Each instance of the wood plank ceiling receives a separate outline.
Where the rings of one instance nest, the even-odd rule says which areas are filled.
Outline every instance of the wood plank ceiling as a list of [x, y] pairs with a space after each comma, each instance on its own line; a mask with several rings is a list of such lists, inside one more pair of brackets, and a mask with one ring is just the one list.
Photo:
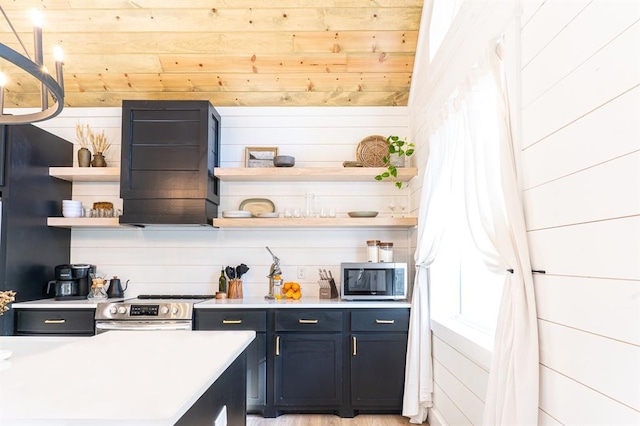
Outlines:
[[[43, 29], [45, 64], [53, 69], [52, 47], [57, 43], [64, 49], [65, 105], [73, 107], [120, 106], [123, 99], [207, 99], [217, 106], [402, 106], [407, 104], [419, 30], [423, 0], [90, 0], [2, 0], [1, 5], [23, 41], [30, 55], [34, 52], [30, 9], [39, 8], [45, 19]], [[20, 72], [12, 65], [0, 59], [0, 68], [9, 78], [5, 91], [5, 107], [39, 107], [39, 87], [36, 80]], [[0, 41], [13, 49], [24, 52], [6, 21], [0, 15]]]

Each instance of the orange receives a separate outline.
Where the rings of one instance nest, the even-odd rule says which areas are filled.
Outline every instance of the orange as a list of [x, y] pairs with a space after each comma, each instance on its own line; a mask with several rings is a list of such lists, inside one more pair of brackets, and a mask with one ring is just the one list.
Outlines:
[[288, 290], [286, 293], [286, 297], [288, 298], [292, 298], [294, 294], [295, 293], [291, 290]]
[[295, 300], [299, 300], [301, 297], [301, 293], [299, 292], [295, 292], [292, 297]]
[[284, 282], [283, 288], [283, 292], [285, 292], [290, 289], [292, 288], [292, 284], [294, 284], [291, 282], [286, 282], [285, 284]]
[[294, 282], [293, 284], [292, 282], [292, 286], [291, 288], [295, 291], [301, 290], [300, 289], [300, 284], [296, 282]]

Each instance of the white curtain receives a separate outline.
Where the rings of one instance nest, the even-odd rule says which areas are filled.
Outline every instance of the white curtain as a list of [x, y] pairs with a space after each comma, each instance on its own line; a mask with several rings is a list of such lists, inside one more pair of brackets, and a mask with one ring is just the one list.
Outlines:
[[[493, 246], [483, 245], [477, 247], [486, 254], [485, 261], [490, 267], [501, 268], [505, 265], [514, 272], [506, 274], [502, 299], [495, 333], [493, 353], [483, 419], [484, 425], [537, 425], [538, 417], [539, 381], [539, 352], [537, 318], [532, 276], [524, 216], [518, 183], [514, 154], [515, 136], [511, 124], [510, 104], [501, 52], [502, 45], [497, 44], [488, 49], [487, 60], [492, 73], [487, 76], [488, 84], [494, 84], [498, 95], [495, 99], [499, 120], [497, 129], [499, 133], [494, 152], [499, 152], [499, 156], [478, 154], [473, 157], [475, 161], [466, 163], [476, 173], [475, 186], [467, 185], [467, 216], [481, 218], [483, 228], [475, 227], [474, 241], [491, 240]], [[491, 200], [492, 204], [477, 202], [480, 197]], [[500, 170], [499, 176], [491, 176], [491, 169]], [[485, 234], [476, 240], [475, 234]]]
[[422, 423], [432, 402], [433, 387], [429, 306], [428, 268], [436, 257], [452, 206], [451, 191], [456, 161], [464, 161], [464, 167], [456, 170], [464, 175], [465, 211], [474, 242], [488, 268], [504, 276], [504, 287], [495, 335], [493, 355], [483, 421], [484, 425], [537, 425], [539, 378], [537, 320], [525, 226], [516, 174], [508, 99], [500, 59], [496, 53], [496, 47], [493, 43], [452, 97], [447, 115], [429, 142], [430, 153], [422, 192], [416, 258], [417, 268], [411, 310], [403, 412], [414, 423]]
[[[429, 288], [428, 269], [435, 259], [451, 208], [451, 197], [455, 159], [459, 154], [460, 140], [462, 129], [459, 122], [452, 120], [441, 126], [429, 137], [429, 155], [422, 190], [418, 221], [417, 249], [415, 255], [416, 270], [412, 298], [406, 363], [403, 405], [403, 416], [410, 417], [410, 422], [420, 424], [427, 419], [428, 408], [432, 406], [433, 376], [431, 345]], [[451, 111], [443, 112], [443, 118]]]

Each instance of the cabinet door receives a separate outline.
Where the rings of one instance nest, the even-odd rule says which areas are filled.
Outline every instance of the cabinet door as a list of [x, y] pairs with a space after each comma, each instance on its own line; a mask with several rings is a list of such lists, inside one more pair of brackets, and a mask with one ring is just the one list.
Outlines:
[[219, 196], [214, 184], [213, 169], [217, 165], [219, 146], [219, 117], [208, 101], [123, 101], [121, 172], [121, 198], [126, 199], [181, 199], [202, 198], [218, 202], [212, 198]]
[[260, 411], [266, 403], [266, 334], [266, 312], [261, 310], [253, 310], [249, 311], [235, 310], [216, 311], [197, 309], [195, 319], [195, 330], [256, 330], [256, 339], [246, 348], [247, 380], [247, 411], [252, 412]]
[[390, 409], [394, 408], [400, 409], [402, 405], [407, 339], [407, 335], [403, 333], [357, 333], [351, 335], [351, 402], [354, 408]]
[[322, 406], [331, 407], [340, 407], [342, 400], [342, 341], [341, 334], [335, 333], [280, 333], [275, 335], [275, 406], [293, 406], [297, 409]]

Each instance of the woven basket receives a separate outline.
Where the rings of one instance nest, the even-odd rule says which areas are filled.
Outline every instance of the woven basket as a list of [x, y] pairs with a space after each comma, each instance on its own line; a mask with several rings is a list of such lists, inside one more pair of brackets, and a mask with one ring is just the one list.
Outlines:
[[383, 158], [389, 156], [389, 151], [388, 144], [385, 137], [377, 135], [365, 137], [358, 145], [356, 153], [356, 157], [358, 161], [362, 162], [365, 167], [383, 167], [388, 165], [388, 162], [385, 162]]

